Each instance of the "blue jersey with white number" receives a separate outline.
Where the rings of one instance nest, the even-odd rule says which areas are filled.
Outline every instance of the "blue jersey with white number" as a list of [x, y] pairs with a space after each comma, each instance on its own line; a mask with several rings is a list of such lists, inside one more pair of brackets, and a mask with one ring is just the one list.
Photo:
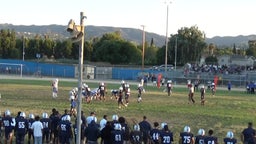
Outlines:
[[4, 117], [2, 119], [3, 127], [5, 128], [5, 132], [11, 132], [14, 128], [15, 125], [13, 125], [13, 118], [9, 116]]
[[49, 132], [51, 128], [51, 119], [49, 118], [43, 118], [40, 120], [43, 125], [43, 131], [45, 132]]
[[185, 132], [181, 132], [183, 133], [180, 133], [181, 143], [184, 144], [191, 144], [192, 143], [193, 135], [192, 133]]
[[173, 133], [169, 131], [161, 131], [160, 136], [162, 144], [172, 144], [173, 140]]
[[115, 130], [111, 131], [111, 134], [112, 144], [123, 144], [124, 140], [124, 131], [120, 130]]
[[24, 135], [27, 133], [28, 129], [28, 120], [22, 117], [19, 117], [16, 119], [16, 123], [15, 128], [16, 133]]

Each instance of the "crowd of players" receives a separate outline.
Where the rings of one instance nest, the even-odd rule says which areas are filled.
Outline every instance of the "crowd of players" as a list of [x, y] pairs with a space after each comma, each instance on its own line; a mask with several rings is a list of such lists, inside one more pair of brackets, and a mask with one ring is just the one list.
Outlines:
[[[18, 112], [17, 117], [12, 117], [11, 112], [6, 110], [0, 120], [1, 136], [0, 144], [3, 140], [5, 144], [11, 144], [14, 136], [16, 144], [33, 143], [39, 143], [70, 144], [76, 142], [77, 128], [79, 125], [81, 128], [81, 143], [94, 144], [136, 144], [171, 144], [175, 141], [179, 141], [179, 144], [217, 144], [219, 140], [216, 136], [212, 135], [214, 130], [210, 129], [207, 135], [204, 129], [200, 128], [195, 136], [189, 126], [185, 126], [182, 132], [179, 133], [179, 140], [174, 140], [174, 134], [169, 128], [167, 123], [163, 122], [160, 125], [158, 122], [154, 122], [152, 127], [148, 121], [146, 116], [143, 116], [143, 120], [138, 123], [135, 119], [132, 125], [129, 125], [124, 117], [113, 114], [111, 120], [109, 120], [107, 115], [104, 115], [102, 119], [98, 122], [95, 112], [91, 112], [86, 118], [83, 112], [81, 114], [81, 121], [78, 125], [76, 120], [72, 124], [71, 116], [67, 109], [61, 115], [54, 107], [50, 116], [45, 112], [43, 113], [41, 118], [30, 113], [27, 119], [25, 112]], [[252, 126], [252, 123], [248, 123], [248, 128], [244, 129], [241, 134], [241, 141], [245, 144], [255, 144], [256, 142], [255, 131]], [[226, 136], [223, 140], [224, 144], [234, 144], [238, 143], [232, 131], [228, 131]], [[38, 125], [39, 123], [39, 132], [38, 129]]]

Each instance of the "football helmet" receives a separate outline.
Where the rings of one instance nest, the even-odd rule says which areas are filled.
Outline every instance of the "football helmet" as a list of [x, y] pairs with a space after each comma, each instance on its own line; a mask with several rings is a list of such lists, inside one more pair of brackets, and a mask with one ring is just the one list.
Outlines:
[[21, 117], [25, 118], [26, 116], [25, 112], [21, 112], [20, 114], [20, 118]]
[[123, 91], [123, 87], [120, 87], [119, 90], [122, 91]]
[[184, 132], [190, 132], [190, 127], [189, 126], [185, 126], [184, 128]]
[[122, 128], [121, 124], [120, 123], [116, 123], [114, 126], [114, 129], [117, 130], [121, 130]]
[[118, 114], [117, 116], [116, 114], [112, 116], [112, 120], [118, 120]]
[[35, 119], [34, 114], [29, 114], [29, 118], [32, 119], [34, 119], [34, 117]]
[[45, 111], [42, 115], [42, 118], [48, 118], [48, 115]]
[[162, 122], [164, 123], [161, 123], [161, 128], [164, 129], [164, 126], [168, 124], [166, 122]]
[[140, 131], [140, 127], [137, 123], [135, 126], [134, 124], [134, 130], [136, 131]]
[[6, 110], [5, 112], [5, 116], [10, 116], [11, 114], [10, 110]]
[[205, 135], [205, 130], [203, 129], [199, 129], [198, 131], [198, 135], [202, 135], [201, 136]]
[[71, 119], [70, 115], [66, 115], [65, 118], [66, 121], [71, 121]]
[[126, 82], [123, 80], [122, 79], [121, 84], [124, 84]]
[[232, 131], [228, 131], [226, 137], [231, 138], [235, 137], [234, 136], [233, 132]]
[[104, 84], [105, 83], [101, 82], [101, 86], [104, 86]]

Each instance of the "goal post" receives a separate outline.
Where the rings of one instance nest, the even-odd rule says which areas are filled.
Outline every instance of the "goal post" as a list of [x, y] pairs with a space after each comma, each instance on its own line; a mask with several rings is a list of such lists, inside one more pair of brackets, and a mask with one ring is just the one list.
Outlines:
[[7, 63], [0, 63], [0, 65], [1, 73], [6, 74], [17, 74], [17, 72], [20, 76], [21, 78], [23, 75], [23, 70], [24, 64]]

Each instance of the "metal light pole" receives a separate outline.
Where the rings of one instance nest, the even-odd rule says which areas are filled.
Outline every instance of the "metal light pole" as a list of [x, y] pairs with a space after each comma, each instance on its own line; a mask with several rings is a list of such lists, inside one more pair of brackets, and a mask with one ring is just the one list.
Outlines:
[[175, 47], [175, 70], [176, 72], [176, 67], [177, 55], [177, 36], [176, 34]]
[[76, 144], [80, 144], [81, 138], [81, 125], [80, 127], [81, 120], [81, 116], [82, 100], [82, 87], [83, 73], [82, 68], [83, 70], [83, 59], [84, 43], [84, 19], [85, 17], [83, 12], [80, 12], [80, 21], [81, 31], [79, 31], [83, 33], [83, 35], [80, 41], [79, 54], [79, 62], [78, 69], [79, 73], [78, 80], [78, 102], [77, 106], [78, 110], [77, 119], [77, 131]]
[[145, 46], [145, 29], [144, 31], [145, 25], [141, 25], [143, 29], [142, 40], [142, 71], [144, 71], [144, 60]]
[[23, 46], [22, 59], [24, 62], [25, 50], [25, 37], [24, 34], [22, 40], [23, 38]]
[[168, 51], [168, 22], [169, 8], [169, 3], [172, 3], [169, 1], [164, 2], [166, 3], [167, 7], [167, 11], [166, 24], [166, 41], [165, 56], [165, 74], [167, 71], [167, 57], [168, 53], [167, 55]]
[[77, 118], [76, 122], [77, 130], [76, 144], [80, 144], [81, 142], [81, 118], [82, 100], [82, 89], [83, 71], [83, 62], [84, 44], [84, 20], [86, 17], [83, 12], [80, 12], [80, 25], [75, 25], [75, 22], [71, 19], [69, 22], [67, 30], [69, 32], [72, 34], [72, 38], [71, 39], [73, 43], [78, 42], [79, 42], [79, 56], [78, 73], [78, 86], [77, 111]]

